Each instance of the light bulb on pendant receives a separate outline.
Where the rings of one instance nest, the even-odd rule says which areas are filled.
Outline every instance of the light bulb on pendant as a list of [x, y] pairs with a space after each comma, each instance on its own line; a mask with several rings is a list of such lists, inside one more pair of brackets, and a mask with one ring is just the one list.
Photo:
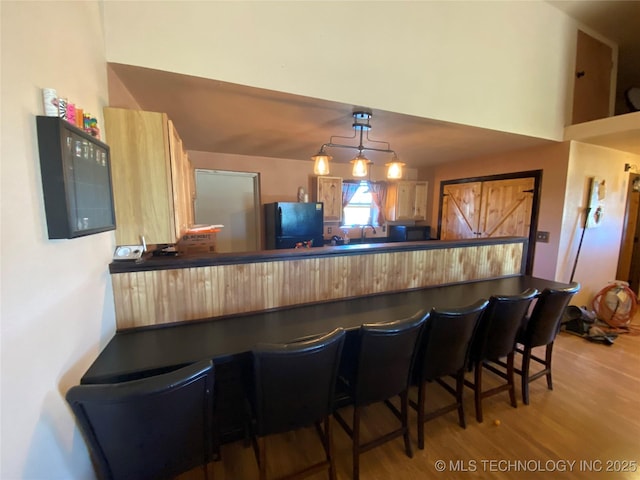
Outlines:
[[318, 153], [310, 159], [314, 160], [314, 174], [319, 175], [327, 175], [330, 173], [329, 164], [333, 157], [325, 153], [323, 147]]
[[387, 168], [387, 179], [401, 179], [403, 174], [402, 168], [406, 163], [399, 162], [396, 157], [392, 162], [386, 164]]
[[351, 162], [353, 165], [352, 176], [360, 178], [361, 177], [366, 177], [368, 173], [368, 167], [369, 161], [364, 155], [361, 151]]

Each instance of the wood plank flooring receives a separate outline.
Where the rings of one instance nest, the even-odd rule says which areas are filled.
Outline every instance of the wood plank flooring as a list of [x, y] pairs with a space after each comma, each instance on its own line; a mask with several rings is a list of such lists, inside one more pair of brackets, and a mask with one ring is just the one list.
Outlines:
[[[401, 438], [361, 455], [361, 480], [407, 480], [427, 478], [456, 479], [486, 478], [499, 479], [576, 479], [595, 478], [640, 479], [640, 340], [640, 336], [620, 335], [613, 346], [596, 344], [566, 333], [561, 333], [556, 340], [553, 362], [554, 391], [547, 390], [545, 379], [531, 383], [531, 405], [523, 405], [518, 383], [518, 408], [510, 407], [507, 392], [483, 400], [484, 423], [476, 423], [471, 390], [466, 390], [467, 429], [459, 428], [455, 411], [425, 425], [426, 446], [418, 451], [414, 410], [410, 415], [415, 457], [411, 459], [405, 455]], [[314, 430], [310, 429], [268, 438], [268, 473], [271, 478], [320, 459], [322, 450]], [[222, 461], [209, 464], [209, 477], [218, 480], [256, 480], [258, 472], [253, 451], [238, 442], [223, 446]], [[393, 426], [394, 419], [384, 406], [372, 406], [365, 410], [362, 421], [363, 440]], [[339, 480], [351, 479], [351, 457], [350, 440], [338, 424], [334, 422], [334, 439]], [[449, 399], [435, 384], [428, 392], [427, 400], [433, 407]], [[178, 477], [183, 480], [204, 478], [201, 468]], [[309, 478], [326, 479], [327, 474], [319, 474]], [[487, 385], [491, 376], [488, 372], [484, 377]], [[439, 459], [444, 467], [438, 472]]]

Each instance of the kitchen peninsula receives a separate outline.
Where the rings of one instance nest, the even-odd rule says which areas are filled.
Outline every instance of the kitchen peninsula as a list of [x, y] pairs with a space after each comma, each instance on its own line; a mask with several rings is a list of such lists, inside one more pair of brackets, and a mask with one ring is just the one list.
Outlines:
[[281, 309], [298, 305], [313, 304], [474, 281], [500, 278], [524, 274], [524, 265], [528, 240], [520, 236], [469, 240], [406, 242], [338, 246], [307, 249], [275, 250], [245, 253], [196, 255], [173, 257], [150, 257], [140, 263], [114, 262], [110, 265], [118, 331], [206, 320]]

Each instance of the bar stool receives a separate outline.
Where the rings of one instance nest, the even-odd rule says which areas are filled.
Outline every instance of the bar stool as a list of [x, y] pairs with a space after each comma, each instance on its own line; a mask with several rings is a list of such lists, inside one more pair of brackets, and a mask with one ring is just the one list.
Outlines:
[[115, 384], [95, 384], [74, 386], [66, 393], [66, 399], [75, 415], [86, 442], [99, 478], [106, 479], [170, 479], [197, 466], [203, 466], [204, 476], [208, 478], [207, 465], [212, 458], [212, 451], [215, 446], [213, 424], [214, 373], [212, 360], [196, 363], [169, 373]]
[[[474, 369], [474, 382], [465, 381], [465, 385], [471, 387], [474, 391], [476, 418], [478, 422], [483, 422], [482, 399], [505, 391], [509, 392], [510, 402], [513, 407], [517, 407], [514, 382], [514, 360], [516, 336], [532, 301], [539, 292], [535, 289], [528, 289], [520, 294], [508, 296], [494, 296], [490, 297], [488, 306], [481, 318], [471, 346], [470, 363]], [[482, 381], [483, 368], [489, 370], [507, 382], [488, 390], [483, 390]], [[506, 357], [506, 363], [501, 360]]]
[[327, 459], [281, 478], [303, 478], [328, 468], [330, 480], [336, 478], [330, 417], [333, 410], [333, 401], [338, 368], [345, 335], [343, 329], [339, 328], [328, 334], [303, 341], [285, 344], [266, 344], [258, 345], [253, 349], [254, 389], [252, 401], [255, 418], [255, 434], [253, 444], [259, 468], [259, 478], [263, 480], [267, 479], [267, 436], [315, 425]]
[[[417, 349], [416, 361], [414, 366], [412, 383], [418, 386], [418, 401], [409, 403], [417, 411], [418, 445], [420, 449], [424, 449], [424, 423], [441, 415], [457, 409], [460, 427], [466, 428], [463, 402], [464, 378], [471, 342], [474, 333], [480, 316], [488, 304], [487, 300], [480, 300], [475, 303], [466, 307], [445, 309], [433, 309], [425, 324]], [[427, 414], [425, 411], [426, 383], [434, 381], [455, 397], [455, 402]], [[457, 387], [453, 388], [442, 379], [449, 376], [455, 376]]]
[[[519, 331], [516, 342], [522, 346], [516, 348], [516, 352], [523, 355], [521, 369], [514, 370], [521, 376], [521, 386], [523, 403], [529, 405], [529, 383], [541, 377], [546, 376], [548, 389], [553, 390], [551, 369], [553, 345], [560, 327], [560, 322], [564, 311], [571, 299], [580, 289], [580, 284], [575, 282], [565, 289], [545, 289], [538, 298], [531, 314]], [[532, 355], [532, 349], [541, 346], [545, 346], [545, 359]], [[545, 367], [532, 375], [530, 370], [531, 359]]]
[[[414, 356], [415, 347], [421, 328], [429, 313], [421, 311], [406, 319], [383, 323], [362, 325], [357, 333], [352, 357], [354, 362], [343, 362], [336, 397], [336, 408], [353, 405], [353, 419], [350, 427], [337, 409], [334, 413], [335, 418], [352, 440], [353, 472], [354, 480], [359, 479], [359, 458], [360, 454], [395, 438], [403, 435], [407, 457], [413, 456], [410, 440], [408, 418], [408, 398], [409, 376]], [[360, 440], [360, 419], [361, 411], [365, 406], [382, 401], [400, 421], [401, 425], [396, 429], [380, 437], [362, 444]], [[400, 411], [391, 403], [390, 398], [400, 396]]]

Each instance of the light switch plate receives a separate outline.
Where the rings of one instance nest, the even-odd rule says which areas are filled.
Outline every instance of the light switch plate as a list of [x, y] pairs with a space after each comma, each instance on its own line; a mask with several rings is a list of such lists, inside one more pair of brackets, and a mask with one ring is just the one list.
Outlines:
[[544, 243], [548, 243], [549, 241], [549, 232], [545, 231], [538, 231], [536, 234], [536, 241], [539, 242]]

